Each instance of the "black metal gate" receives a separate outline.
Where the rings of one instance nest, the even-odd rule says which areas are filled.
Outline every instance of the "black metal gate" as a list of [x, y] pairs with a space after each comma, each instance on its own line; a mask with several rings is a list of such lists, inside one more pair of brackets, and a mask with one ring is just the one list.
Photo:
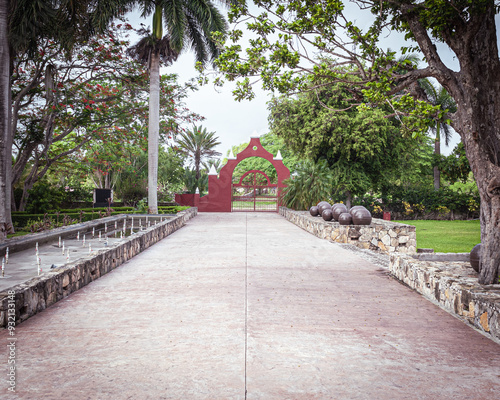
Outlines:
[[263, 171], [257, 170], [250, 170], [245, 173], [237, 184], [232, 184], [232, 211], [253, 211], [278, 212], [278, 191], [277, 184], [271, 184], [269, 177]]

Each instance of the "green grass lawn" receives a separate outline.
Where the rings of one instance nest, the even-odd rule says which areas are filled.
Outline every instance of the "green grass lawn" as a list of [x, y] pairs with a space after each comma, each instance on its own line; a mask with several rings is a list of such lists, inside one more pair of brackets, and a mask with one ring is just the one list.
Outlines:
[[480, 224], [479, 220], [465, 221], [448, 221], [426, 220], [394, 221], [416, 226], [417, 248], [433, 248], [435, 252], [454, 253], [459, 253], [470, 252], [474, 246], [480, 242]]

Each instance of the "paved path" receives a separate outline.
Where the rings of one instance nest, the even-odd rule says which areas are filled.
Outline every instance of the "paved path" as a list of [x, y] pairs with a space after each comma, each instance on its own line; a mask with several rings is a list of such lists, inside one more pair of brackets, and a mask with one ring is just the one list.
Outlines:
[[[17, 392], [15, 397], [6, 391], [7, 361], [3, 356], [1, 399], [265, 399], [495, 399], [500, 393], [500, 346], [472, 329], [389, 277], [386, 272], [355, 253], [306, 233], [276, 214], [208, 214], [202, 213], [185, 227], [105, 276], [16, 327]], [[0, 338], [2, 349], [10, 342], [6, 331], [1, 331]]]

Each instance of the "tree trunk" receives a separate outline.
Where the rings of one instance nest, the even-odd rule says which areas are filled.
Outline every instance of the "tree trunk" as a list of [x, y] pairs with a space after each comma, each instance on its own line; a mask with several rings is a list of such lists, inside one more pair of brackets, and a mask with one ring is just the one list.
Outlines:
[[149, 213], [155, 214], [158, 213], [157, 198], [157, 186], [158, 164], [159, 129], [159, 95], [160, 91], [159, 82], [159, 68], [160, 62], [159, 55], [153, 52], [151, 55], [150, 76], [149, 110], [148, 152], [148, 201]]
[[346, 206], [347, 210], [350, 210], [352, 203], [352, 195], [351, 191], [347, 191], [345, 192], [346, 198]]
[[19, 205], [19, 211], [25, 211], [29, 195], [29, 191], [32, 187], [34, 185], [30, 185], [25, 183], [23, 186], [23, 190]]
[[8, 20], [9, 0], [0, 0], [0, 242], [5, 241], [11, 219], [10, 200], [11, 190], [9, 166], [11, 167], [12, 160], [11, 149], [8, 144], [12, 142], [11, 136], [10, 123], [10, 78], [10, 52], [8, 40]]
[[481, 202], [480, 216], [481, 224], [481, 239], [482, 247], [479, 283], [484, 284], [498, 283], [500, 259], [500, 66], [493, 9], [489, 9], [489, 13], [476, 17], [475, 29], [469, 29], [466, 34], [457, 34], [458, 41], [454, 43], [454, 50], [461, 64], [461, 71], [456, 75], [458, 84], [452, 84], [444, 78], [441, 83], [453, 96], [457, 102], [457, 110], [453, 123], [454, 128], [459, 132], [465, 147], [466, 154], [478, 186]]
[[[436, 127], [436, 134], [434, 146], [434, 152], [436, 156], [436, 161], [437, 161], [441, 153], [440, 152], [440, 126], [439, 122], [437, 122]], [[440, 187], [440, 171], [438, 165], [434, 166], [434, 189], [439, 191]]]

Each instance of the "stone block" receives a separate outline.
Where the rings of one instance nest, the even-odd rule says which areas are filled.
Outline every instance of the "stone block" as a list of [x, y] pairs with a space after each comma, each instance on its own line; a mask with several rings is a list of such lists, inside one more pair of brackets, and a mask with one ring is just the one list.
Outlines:
[[399, 236], [398, 241], [399, 239], [399, 243], [404, 244], [408, 243], [410, 239], [409, 236]]
[[469, 316], [472, 318], [476, 317], [475, 316], [475, 303], [472, 301], [470, 301], [469, 304]]
[[398, 235], [398, 233], [393, 229], [389, 229], [388, 233], [391, 238], [396, 238]]
[[387, 246], [391, 245], [391, 237], [387, 234], [381, 238], [381, 242], [385, 245], [383, 246]]
[[340, 229], [338, 228], [336, 228], [332, 230], [331, 235], [331, 240], [336, 241], [337, 241], [337, 240], [340, 235]]
[[379, 249], [385, 252], [387, 252], [387, 248], [385, 244], [381, 241], [379, 241], [377, 246], [378, 246]]
[[388, 231], [384, 229], [383, 229], [378, 232], [378, 238], [381, 239], [384, 237], [388, 235]]
[[369, 242], [372, 238], [372, 235], [369, 233], [363, 232], [361, 236], [360, 236], [358, 240], [361, 242], [361, 241], [365, 242]]
[[69, 274], [64, 274], [63, 280], [62, 283], [63, 289], [65, 289], [69, 286], [70, 280]]
[[488, 312], [484, 312], [480, 317], [480, 324], [485, 331], [488, 332], [490, 331], [488, 321]]

